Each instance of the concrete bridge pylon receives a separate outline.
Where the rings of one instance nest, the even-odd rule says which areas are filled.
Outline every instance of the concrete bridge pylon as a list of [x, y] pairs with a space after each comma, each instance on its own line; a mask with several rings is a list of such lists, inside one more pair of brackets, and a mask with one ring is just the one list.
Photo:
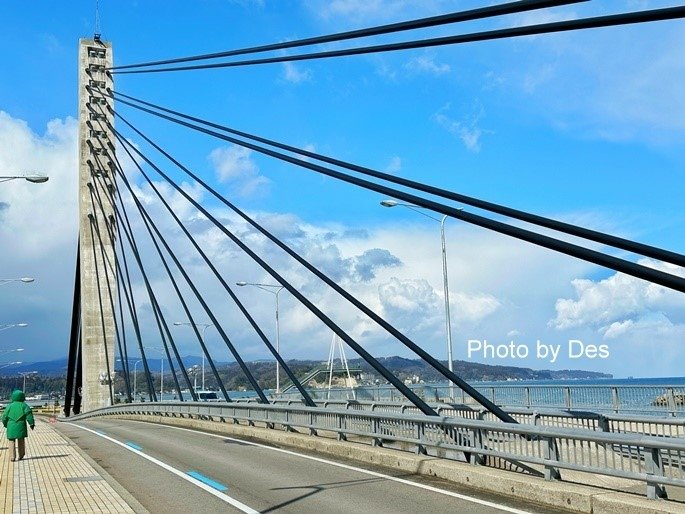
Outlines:
[[111, 75], [105, 70], [113, 64], [112, 43], [102, 41], [97, 35], [92, 39], [80, 39], [79, 44], [78, 74], [79, 80], [79, 147], [79, 249], [80, 315], [81, 398], [81, 411], [87, 411], [109, 405], [113, 402], [112, 385], [114, 374], [116, 334], [114, 316], [114, 306], [116, 302], [116, 274], [115, 259], [116, 215], [113, 207], [115, 182], [114, 169], [112, 162], [114, 137], [109, 127], [114, 125], [114, 117], [108, 108], [111, 100], [104, 95], [107, 89], [114, 89]]

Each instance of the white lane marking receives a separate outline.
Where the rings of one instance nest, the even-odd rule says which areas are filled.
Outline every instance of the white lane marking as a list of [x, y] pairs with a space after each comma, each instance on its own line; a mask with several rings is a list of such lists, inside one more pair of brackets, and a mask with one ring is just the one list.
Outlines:
[[115, 439], [97, 431], [82, 426], [68, 421], [66, 424], [76, 427], [94, 434], [120, 446], [140, 456], [187, 481], [206, 491], [225, 502], [228, 503], [243, 512], [251, 514], [259, 514], [259, 511], [255, 510], [235, 499], [213, 488], [199, 480], [145, 453]]
[[[204, 435], [221, 439], [225, 439], [250, 445], [261, 448], [299, 457], [317, 462], [381, 478], [426, 490], [497, 509], [514, 514], [535, 514], [532, 512], [519, 509], [499, 504], [478, 498], [446, 490], [396, 477], [321, 458], [303, 454], [288, 450], [276, 448], [261, 444], [221, 435], [204, 432], [196, 430], [168, 425], [160, 425], [165, 427]], [[143, 423], [150, 424], [143, 421], [129, 420], [138, 423]]]

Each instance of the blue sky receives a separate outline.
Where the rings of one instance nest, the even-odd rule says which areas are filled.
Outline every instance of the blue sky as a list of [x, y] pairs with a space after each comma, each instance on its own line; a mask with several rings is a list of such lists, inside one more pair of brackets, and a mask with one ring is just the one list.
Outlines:
[[[685, 73], [683, 21], [644, 25], [305, 63], [161, 74], [117, 76], [116, 90], [250, 132], [455, 191], [683, 252], [685, 223], [680, 192], [685, 182], [685, 103], [681, 86]], [[48, 169], [49, 184], [4, 183], [0, 192], [1, 275], [36, 275], [36, 284], [1, 286], [2, 322], [27, 321], [30, 327], [0, 332], [0, 349], [24, 345], [26, 362], [55, 358], [66, 352], [75, 242], [76, 63], [78, 38], [93, 35], [95, 2], [3, 3], [0, 16], [0, 169]], [[552, 364], [533, 357], [519, 362], [473, 355], [472, 361], [546, 368], [583, 368], [636, 376], [682, 375], [679, 365], [685, 355], [685, 303], [681, 295], [451, 220], [447, 232], [455, 358], [466, 359], [468, 339], [523, 344], [534, 350], [536, 340], [565, 346], [570, 338], [612, 349], [607, 359], [563, 358]], [[379, 312], [438, 357], [445, 358], [438, 225], [405, 209], [381, 209], [382, 197], [239, 149], [118, 106], [127, 118]], [[411, 2], [398, 0], [137, 2], [101, 1], [102, 38], [113, 42], [115, 63], [122, 64], [223, 50], [310, 36], [480, 6], [481, 2], [438, 0]], [[188, 189], [259, 248], [273, 264], [376, 355], [409, 355], [319, 284], [189, 184]], [[505, 18], [417, 32], [420, 37], [674, 5], [673, 1], [598, 1]], [[326, 358], [331, 333], [286, 295], [282, 299], [282, 348], [287, 358]], [[231, 280], [266, 281], [270, 278], [239, 254], [176, 196], [176, 206]], [[186, 261], [248, 359], [267, 355], [169, 224]], [[255, 290], [240, 289], [240, 295], [266, 328], [272, 325], [272, 299]], [[180, 317], [180, 308], [170, 300], [165, 306], [171, 319]], [[119, 127], [148, 154], [154, 154], [119, 123]], [[180, 337], [185, 353], [198, 353], [196, 346]], [[213, 351], [223, 361], [225, 348], [213, 340]], [[373, 39], [378, 42], [405, 39], [396, 35]], [[167, 288], [161, 275], [155, 277], [160, 290]]]

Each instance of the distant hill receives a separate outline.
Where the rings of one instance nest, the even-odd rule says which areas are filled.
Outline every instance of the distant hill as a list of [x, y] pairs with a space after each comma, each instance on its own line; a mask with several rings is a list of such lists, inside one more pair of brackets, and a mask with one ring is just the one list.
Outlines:
[[[580, 370], [536, 370], [529, 368], [483, 364], [458, 360], [454, 362], [454, 372], [463, 379], [472, 381], [493, 380], [535, 380], [612, 378], [612, 374]], [[444, 381], [442, 375], [420, 359], [409, 359], [396, 356], [377, 358], [381, 363], [401, 379], [417, 376], [425, 382]], [[28, 363], [3, 369], [0, 373], [3, 377], [17, 376], [17, 372], [37, 371], [39, 375], [47, 377], [62, 377], [66, 375], [67, 362], [65, 357], [51, 361]], [[266, 388], [275, 386], [274, 361], [261, 360], [247, 363], [260, 384]], [[236, 362], [216, 362], [217, 367], [221, 369], [221, 375], [227, 380], [226, 387], [232, 389], [248, 385]], [[298, 378], [303, 376], [315, 368], [326, 364], [320, 360], [291, 360], [287, 362]], [[350, 359], [349, 366], [359, 368], [371, 375], [378, 375], [373, 368], [361, 359]], [[201, 365], [202, 360], [200, 356], [185, 356], [181, 357], [186, 367]], [[148, 359], [148, 366], [153, 373], [159, 373], [161, 369], [161, 359]], [[212, 382], [211, 369], [206, 365], [206, 377]], [[133, 370], [135, 362], [141, 359], [129, 359], [129, 369]], [[137, 367], [139, 374], [144, 369], [141, 362]], [[169, 371], [168, 363], [164, 362], [165, 374]], [[284, 372], [282, 374], [283, 383], [288, 382]], [[117, 361], [116, 369], [121, 370], [121, 363]]]

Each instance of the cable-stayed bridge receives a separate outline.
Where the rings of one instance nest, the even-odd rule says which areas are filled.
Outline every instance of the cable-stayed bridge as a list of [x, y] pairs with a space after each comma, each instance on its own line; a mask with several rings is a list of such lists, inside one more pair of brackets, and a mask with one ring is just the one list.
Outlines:
[[[176, 74], [238, 67], [245, 73], [258, 66], [314, 60], [329, 62], [355, 56], [557, 33], [645, 23], [681, 23], [685, 10], [682, 6], [472, 32], [458, 32], [459, 23], [572, 4], [581, 0], [522, 0], [421, 19], [317, 37], [198, 55], [120, 65], [112, 58], [116, 45], [99, 36], [79, 42], [79, 182], [80, 224], [64, 415], [94, 426], [120, 442], [131, 435], [137, 425], [113, 419], [166, 421], [180, 426], [210, 428], [211, 422], [263, 430], [282, 429], [284, 434], [331, 437], [341, 446], [367, 445], [379, 452], [383, 447], [433, 456], [445, 461], [465, 461], [475, 466], [501, 468], [534, 479], [561, 480], [582, 472], [646, 484], [649, 498], [666, 497], [666, 486], [685, 486], [685, 447], [679, 437], [667, 437], [663, 427], [646, 433], [640, 419], [622, 419], [631, 428], [622, 433], [602, 430], [599, 422], [590, 430], [560, 421], [556, 427], [536, 424], [540, 416], [525, 416], [503, 408], [454, 373], [451, 357], [446, 364], [394, 326], [263, 223], [185, 164], [172, 148], [166, 148], [132, 121], [132, 111], [238, 146], [340, 183], [340, 187], [361, 188], [446, 218], [451, 218], [679, 292], [685, 292], [685, 278], [624, 258], [626, 252], [683, 267], [685, 257], [679, 253], [473, 197], [245, 131], [216, 119], [205, 119], [149, 97], [140, 97], [118, 89], [116, 77], [149, 74]], [[269, 280], [269, 284], [255, 284], [284, 290], [397, 391], [403, 409], [390, 412], [321, 405], [279, 352], [279, 346], [236, 293], [237, 283], [178, 214], [179, 201], [230, 243], [232, 250], [250, 259]], [[371, 323], [385, 332], [399, 346], [423, 360], [468, 398], [469, 409], [449, 408], [427, 400], [397, 377], [348, 330], [256, 248], [255, 237], [267, 241]], [[180, 236], [221, 290], [224, 300], [252, 327], [255, 344], [264, 345], [300, 399], [285, 406], [254, 375], [220, 310], [207, 296], [172, 241]], [[202, 404], [196, 378], [182, 358], [172, 328], [175, 323], [188, 325], [221, 402]], [[226, 385], [218, 361], [227, 357], [236, 362], [255, 401], [242, 403]], [[176, 402], [158, 396], [149, 363], [152, 351], [159, 351], [166, 362]], [[141, 362], [143, 389], [149, 401], [143, 405], [135, 402], [130, 363]], [[428, 39], [411, 39], [413, 30], [439, 26], [456, 29], [454, 35]], [[225, 347], [224, 356], [212, 354], [204, 339], [203, 326], [213, 326]], [[198, 199], [205, 195], [240, 222], [242, 230], [218, 216], [212, 206]], [[364, 38], [385, 34], [396, 34], [404, 40], [380, 45], [365, 45]], [[156, 334], [151, 341], [141, 319], [141, 308], [151, 309]], [[311, 45], [360, 41], [361, 45], [321, 51]], [[172, 303], [184, 311], [183, 321], [169, 319], [165, 308]], [[121, 365], [122, 391], [115, 390], [117, 362]]]

